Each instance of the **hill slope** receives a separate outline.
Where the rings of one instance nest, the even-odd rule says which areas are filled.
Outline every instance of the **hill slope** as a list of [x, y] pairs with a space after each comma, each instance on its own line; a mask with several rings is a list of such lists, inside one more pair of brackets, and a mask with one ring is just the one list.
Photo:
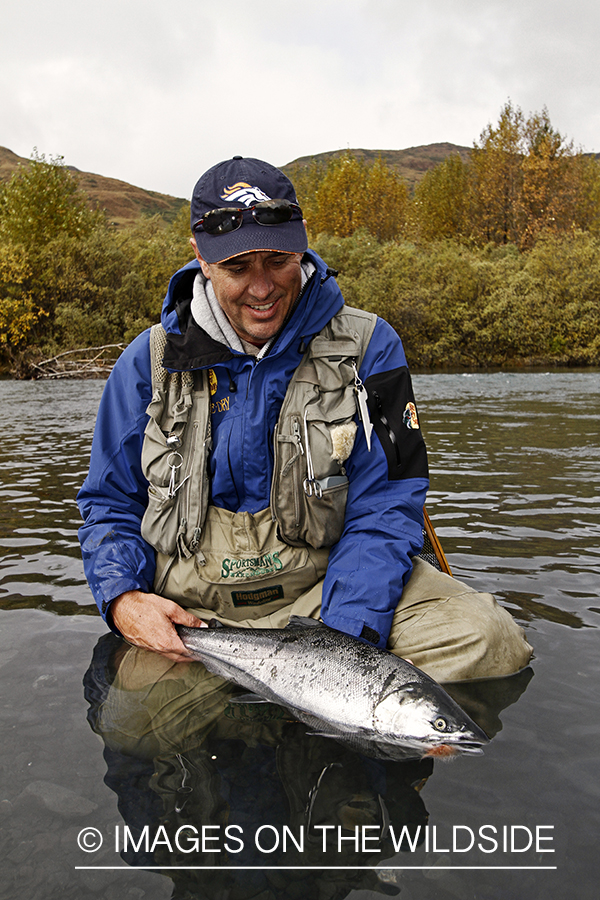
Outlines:
[[380, 156], [388, 166], [396, 169], [412, 190], [423, 177], [426, 172], [454, 153], [458, 153], [465, 162], [469, 160], [470, 148], [445, 142], [413, 147], [401, 150], [373, 150], [357, 149], [330, 151], [298, 158], [282, 167], [289, 174], [294, 168], [308, 166], [314, 161], [326, 163], [331, 158], [338, 157], [347, 152], [367, 162], [373, 162]]
[[[174, 218], [181, 208], [188, 205], [188, 201], [137, 187], [120, 180], [78, 170], [70, 165], [69, 169], [76, 177], [80, 188], [87, 194], [93, 208], [99, 207], [105, 210], [109, 220], [120, 226], [132, 223], [143, 214], [150, 215], [159, 214], [167, 220]], [[19, 165], [30, 165], [30, 160], [19, 156], [7, 148], [0, 147], [0, 181], [7, 181]]]

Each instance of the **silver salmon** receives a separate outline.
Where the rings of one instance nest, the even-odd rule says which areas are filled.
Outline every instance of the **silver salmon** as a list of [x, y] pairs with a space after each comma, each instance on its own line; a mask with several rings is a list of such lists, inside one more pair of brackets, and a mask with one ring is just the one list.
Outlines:
[[255, 629], [226, 627], [214, 621], [209, 628], [176, 627], [186, 648], [212, 672], [249, 690], [265, 700], [287, 708], [295, 718], [309, 726], [313, 732], [334, 738], [365, 754], [386, 759], [419, 758], [425, 756], [450, 756], [460, 753], [479, 753], [489, 739], [437, 682], [413, 665], [389, 652], [373, 647], [315, 621], [293, 618], [285, 629]]

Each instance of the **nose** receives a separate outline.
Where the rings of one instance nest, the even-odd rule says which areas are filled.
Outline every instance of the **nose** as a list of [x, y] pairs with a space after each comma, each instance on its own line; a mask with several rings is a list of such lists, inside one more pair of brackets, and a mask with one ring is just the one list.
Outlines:
[[267, 269], [263, 266], [257, 266], [252, 273], [252, 277], [248, 289], [250, 294], [254, 299], [261, 300], [266, 300], [273, 290], [274, 286], [272, 279]]

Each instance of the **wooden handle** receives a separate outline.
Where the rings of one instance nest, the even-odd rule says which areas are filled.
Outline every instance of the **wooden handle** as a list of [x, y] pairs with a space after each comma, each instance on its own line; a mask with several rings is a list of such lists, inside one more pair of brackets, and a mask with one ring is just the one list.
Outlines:
[[437, 559], [443, 572], [452, 575], [452, 573], [443, 551], [441, 544], [436, 534], [431, 521], [425, 507], [423, 508], [424, 518], [424, 528], [435, 553]]

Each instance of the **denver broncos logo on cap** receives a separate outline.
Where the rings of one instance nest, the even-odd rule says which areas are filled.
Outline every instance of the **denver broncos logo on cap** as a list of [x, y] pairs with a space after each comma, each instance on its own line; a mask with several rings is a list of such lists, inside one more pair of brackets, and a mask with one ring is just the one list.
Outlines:
[[247, 206], [250, 206], [257, 202], [272, 199], [259, 188], [243, 182], [239, 182], [231, 186], [226, 187], [220, 197], [224, 200], [234, 201], [242, 203]]

